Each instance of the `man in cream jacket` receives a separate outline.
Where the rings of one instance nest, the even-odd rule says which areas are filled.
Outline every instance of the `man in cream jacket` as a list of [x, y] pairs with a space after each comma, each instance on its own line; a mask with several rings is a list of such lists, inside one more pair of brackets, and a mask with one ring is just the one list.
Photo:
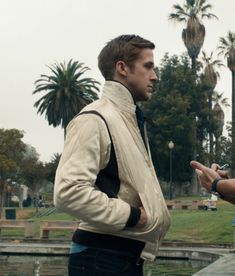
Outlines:
[[56, 207], [81, 220], [79, 227], [74, 234], [69, 260], [69, 275], [89, 276], [94, 275], [108, 276], [113, 275], [132, 275], [139, 276], [143, 275], [143, 260], [154, 260], [157, 254], [159, 242], [164, 236], [169, 227], [170, 222], [169, 215], [163, 195], [152, 164], [143, 113], [135, 103], [150, 100], [153, 88], [153, 84], [157, 77], [154, 70], [153, 43], [136, 35], [122, 35], [108, 42], [99, 55], [98, 60], [98, 66], [106, 81], [104, 85], [101, 98], [87, 106], [69, 123], [63, 152], [56, 174], [54, 193], [54, 202]]

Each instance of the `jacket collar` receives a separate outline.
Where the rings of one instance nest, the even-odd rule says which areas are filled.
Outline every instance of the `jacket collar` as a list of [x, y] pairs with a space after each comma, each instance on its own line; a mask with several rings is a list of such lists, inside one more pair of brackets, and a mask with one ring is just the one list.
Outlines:
[[103, 97], [107, 98], [116, 105], [117, 105], [120, 110], [131, 113], [135, 114], [136, 106], [135, 104], [132, 96], [130, 92], [125, 86], [118, 82], [114, 81], [106, 81], [103, 88], [103, 92], [102, 97]]

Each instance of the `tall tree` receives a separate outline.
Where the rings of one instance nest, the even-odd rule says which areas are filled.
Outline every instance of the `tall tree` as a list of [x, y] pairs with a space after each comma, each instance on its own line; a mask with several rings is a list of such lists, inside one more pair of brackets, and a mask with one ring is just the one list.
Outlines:
[[224, 112], [220, 104], [216, 103], [213, 108], [213, 110], [216, 128], [215, 127], [214, 135], [216, 140], [215, 147], [215, 155], [217, 161], [219, 149], [220, 144], [219, 143], [219, 138], [222, 136], [224, 123]]
[[21, 178], [24, 179], [25, 184], [33, 190], [35, 198], [36, 212], [37, 214], [38, 212], [39, 192], [40, 189], [42, 185], [46, 178], [47, 172], [47, 171], [44, 164], [38, 160], [39, 159], [35, 156], [29, 156], [31, 157], [24, 158], [24, 159], [21, 164], [20, 173]]
[[51, 162], [46, 163], [45, 165], [47, 172], [47, 173], [46, 177], [48, 181], [54, 184], [55, 176], [56, 172], [59, 162], [61, 156], [62, 155], [58, 153], [54, 153], [50, 161]]
[[221, 37], [219, 41], [219, 47], [218, 45], [219, 54], [224, 54], [224, 55], [227, 59], [227, 65], [231, 71], [232, 75], [232, 164], [231, 166], [232, 176], [235, 177], [235, 31], [234, 33], [230, 31], [229, 31], [226, 38]]
[[25, 149], [25, 145], [22, 140], [23, 136], [23, 132], [19, 130], [15, 129], [0, 129], [0, 215], [2, 211], [4, 194], [7, 184], [8, 186], [7, 180], [9, 179], [17, 173], [21, 162], [23, 157], [23, 154]]
[[70, 120], [87, 104], [98, 98], [99, 87], [98, 89], [99, 82], [98, 82], [91, 78], [83, 77], [83, 75], [90, 69], [79, 62], [71, 60], [67, 63], [56, 63], [50, 66], [48, 66], [51, 72], [51, 75], [42, 75], [35, 83], [35, 89], [32, 94], [46, 92], [46, 94], [36, 101], [34, 105], [38, 109], [37, 113], [41, 114], [45, 113], [45, 116], [48, 121], [49, 125], [53, 125], [55, 127], [61, 125], [64, 129], [65, 134], [66, 132], [66, 128]]
[[[224, 97], [224, 93], [219, 93], [215, 91], [212, 98], [214, 104], [213, 113], [213, 119], [214, 125], [213, 132], [216, 140], [215, 143], [215, 161], [218, 162], [221, 158], [221, 153], [223, 150], [225, 143], [227, 144], [227, 140], [231, 138], [229, 138], [223, 137], [224, 121], [224, 114], [223, 107], [227, 107], [231, 106], [228, 103], [228, 98]], [[231, 159], [230, 162], [228, 163], [231, 163]]]
[[182, 38], [192, 62], [192, 67], [195, 72], [196, 68], [196, 60], [199, 54], [201, 48], [204, 42], [205, 35], [206, 31], [205, 30], [205, 26], [201, 23], [204, 18], [212, 19], [210, 18], [218, 18], [214, 14], [207, 12], [213, 7], [207, 3], [207, 0], [185, 0], [183, 7], [176, 3], [173, 7], [175, 11], [169, 15], [169, 19], [178, 22], [182, 22], [186, 24], [186, 28], [183, 29], [182, 34]]
[[220, 59], [213, 59], [213, 52], [211, 52], [208, 56], [203, 50], [202, 53], [202, 61], [204, 66], [204, 70], [202, 76], [201, 75], [202, 81], [204, 81], [208, 87], [207, 91], [208, 97], [208, 105], [210, 113], [209, 114], [209, 153], [210, 158], [209, 163], [212, 163], [214, 141], [213, 140], [213, 119], [212, 102], [212, 98], [217, 82], [217, 81], [220, 76], [219, 71], [218, 73], [218, 68], [224, 66]]
[[148, 126], [150, 137], [150, 143], [152, 150], [153, 159], [158, 176], [162, 179], [169, 181], [169, 152], [168, 143], [172, 140], [175, 146], [172, 152], [172, 165], [173, 172], [172, 176], [173, 182], [173, 193], [174, 195], [181, 190], [183, 182], [189, 182], [192, 174], [189, 164], [193, 157], [193, 151], [196, 142], [194, 133], [196, 128], [194, 121], [195, 113], [191, 110], [198, 110], [198, 113], [202, 112], [197, 109], [203, 106], [202, 102], [204, 92], [199, 85], [195, 90], [195, 77], [191, 69], [190, 60], [185, 56], [179, 58], [176, 56], [170, 57], [166, 54], [158, 70], [159, 80], [156, 82], [152, 99], [144, 105], [144, 109], [149, 122]]

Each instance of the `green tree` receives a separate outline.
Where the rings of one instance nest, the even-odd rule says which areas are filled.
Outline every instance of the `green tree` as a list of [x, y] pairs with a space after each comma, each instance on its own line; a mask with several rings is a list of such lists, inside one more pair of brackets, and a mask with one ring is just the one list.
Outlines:
[[184, 4], [185, 5], [181, 6], [177, 4], [173, 5], [174, 12], [169, 15], [169, 19], [178, 22], [182, 22], [186, 24], [186, 28], [182, 32], [182, 38], [192, 62], [192, 67], [195, 72], [196, 68], [196, 60], [199, 54], [201, 48], [204, 42], [205, 35], [206, 31], [205, 30], [205, 26], [201, 23], [204, 18], [210, 19], [213, 18], [218, 18], [214, 14], [207, 12], [213, 7], [207, 3], [207, 0], [185, 0]]
[[218, 45], [219, 54], [224, 54], [224, 55], [227, 59], [227, 65], [231, 71], [232, 75], [232, 163], [231, 168], [232, 176], [235, 177], [235, 33], [229, 31], [226, 38], [221, 37], [219, 41], [219, 47]]
[[22, 160], [20, 171], [20, 175], [21, 179], [24, 179], [25, 186], [26, 185], [33, 190], [35, 197], [36, 213], [38, 213], [39, 192], [39, 191], [43, 184], [46, 178], [47, 172], [47, 171], [44, 164], [38, 160], [38, 158], [34, 156], [29, 156], [31, 157], [24, 158], [23, 162]]
[[[215, 126], [213, 130], [214, 135], [216, 139], [215, 144], [215, 160], [212, 160], [217, 162], [221, 157], [223, 150], [224, 149], [219, 149], [225, 147], [225, 143], [227, 139], [231, 139], [229, 138], [222, 137], [224, 125], [224, 112], [222, 108], [231, 106], [228, 103], [228, 99], [223, 96], [223, 93], [219, 93], [215, 91], [213, 95], [212, 99], [214, 103], [213, 114], [213, 119]], [[230, 161], [225, 163], [231, 163], [231, 159]]]
[[198, 110], [198, 114], [203, 113], [198, 108], [204, 106], [201, 102], [203, 98], [203, 92], [200, 85], [195, 88], [195, 76], [191, 69], [190, 62], [186, 55], [179, 58], [176, 56], [170, 57], [166, 54], [158, 70], [159, 78], [155, 85], [153, 95], [151, 101], [144, 105], [144, 110], [148, 119], [148, 128], [153, 160], [158, 176], [162, 179], [168, 181], [170, 177], [169, 172], [169, 152], [168, 143], [172, 140], [175, 146], [172, 153], [173, 169], [174, 195], [177, 189], [181, 190], [181, 184], [190, 180], [192, 175], [192, 171], [189, 165], [190, 160], [192, 160], [196, 141], [195, 136], [196, 126], [194, 122], [195, 114], [193, 110]]
[[48, 181], [54, 184], [56, 171], [58, 166], [61, 155], [62, 154], [56, 153], [54, 153], [52, 157], [50, 162], [46, 163], [46, 167], [47, 173], [46, 177]]
[[18, 172], [20, 164], [22, 160], [24, 151], [25, 149], [25, 145], [22, 140], [23, 136], [23, 131], [22, 131], [15, 129], [0, 129], [0, 213], [2, 213], [2, 209], [4, 201], [3, 200], [7, 184], [8, 186], [7, 180], [14, 176]]
[[70, 120], [87, 104], [98, 98], [99, 87], [98, 89], [99, 82], [98, 82], [93, 79], [84, 77], [82, 76], [90, 69], [79, 62], [71, 60], [67, 63], [56, 63], [50, 66], [48, 66], [51, 72], [51, 75], [42, 75], [35, 83], [35, 89], [32, 94], [46, 92], [46, 94], [36, 101], [34, 105], [38, 110], [37, 112], [42, 115], [44, 112], [49, 124], [55, 127], [60, 125], [64, 128], [64, 132], [66, 135], [66, 128]]
[[208, 97], [209, 117], [209, 130], [208, 128], [209, 134], [209, 154], [210, 158], [209, 163], [212, 163], [213, 155], [213, 151], [214, 141], [213, 137], [214, 127], [214, 119], [213, 117], [214, 113], [212, 110], [212, 100], [215, 87], [216, 87], [217, 81], [220, 76], [218, 70], [220, 67], [224, 66], [220, 59], [213, 59], [213, 53], [212, 51], [210, 55], [207, 55], [203, 50], [202, 53], [202, 60], [204, 68], [203, 73], [201, 76], [202, 82], [203, 80], [208, 87], [207, 92]]

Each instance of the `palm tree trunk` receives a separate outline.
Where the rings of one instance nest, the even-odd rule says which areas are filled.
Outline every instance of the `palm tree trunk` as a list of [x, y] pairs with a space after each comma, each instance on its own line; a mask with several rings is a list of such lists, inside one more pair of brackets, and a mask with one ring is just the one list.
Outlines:
[[[191, 182], [192, 184], [192, 195], [194, 195], [198, 194], [199, 190], [199, 186], [197, 176], [195, 170], [193, 170]], [[194, 138], [195, 144], [193, 152], [193, 160], [196, 160], [197, 158], [197, 139], [197, 121], [195, 116], [194, 123]], [[196, 58], [194, 57], [191, 58], [192, 64], [192, 70], [195, 77], [195, 81], [194, 86], [196, 90]]]
[[[209, 129], [209, 162], [210, 164], [214, 161], [213, 158], [214, 160], [213, 155], [213, 133], [211, 127]], [[212, 120], [212, 93], [214, 91], [209, 91], [209, 95], [208, 99], [209, 105], [209, 110], [211, 111], [210, 116], [210, 123]]]
[[235, 177], [235, 71], [232, 71], [232, 166], [231, 170], [232, 168], [231, 174], [232, 172], [232, 177]]
[[195, 75], [196, 73], [196, 59], [194, 56], [192, 59], [191, 57], [192, 65], [192, 69]]
[[220, 156], [220, 141], [219, 137], [216, 137], [215, 144], [215, 160], [219, 160]]

